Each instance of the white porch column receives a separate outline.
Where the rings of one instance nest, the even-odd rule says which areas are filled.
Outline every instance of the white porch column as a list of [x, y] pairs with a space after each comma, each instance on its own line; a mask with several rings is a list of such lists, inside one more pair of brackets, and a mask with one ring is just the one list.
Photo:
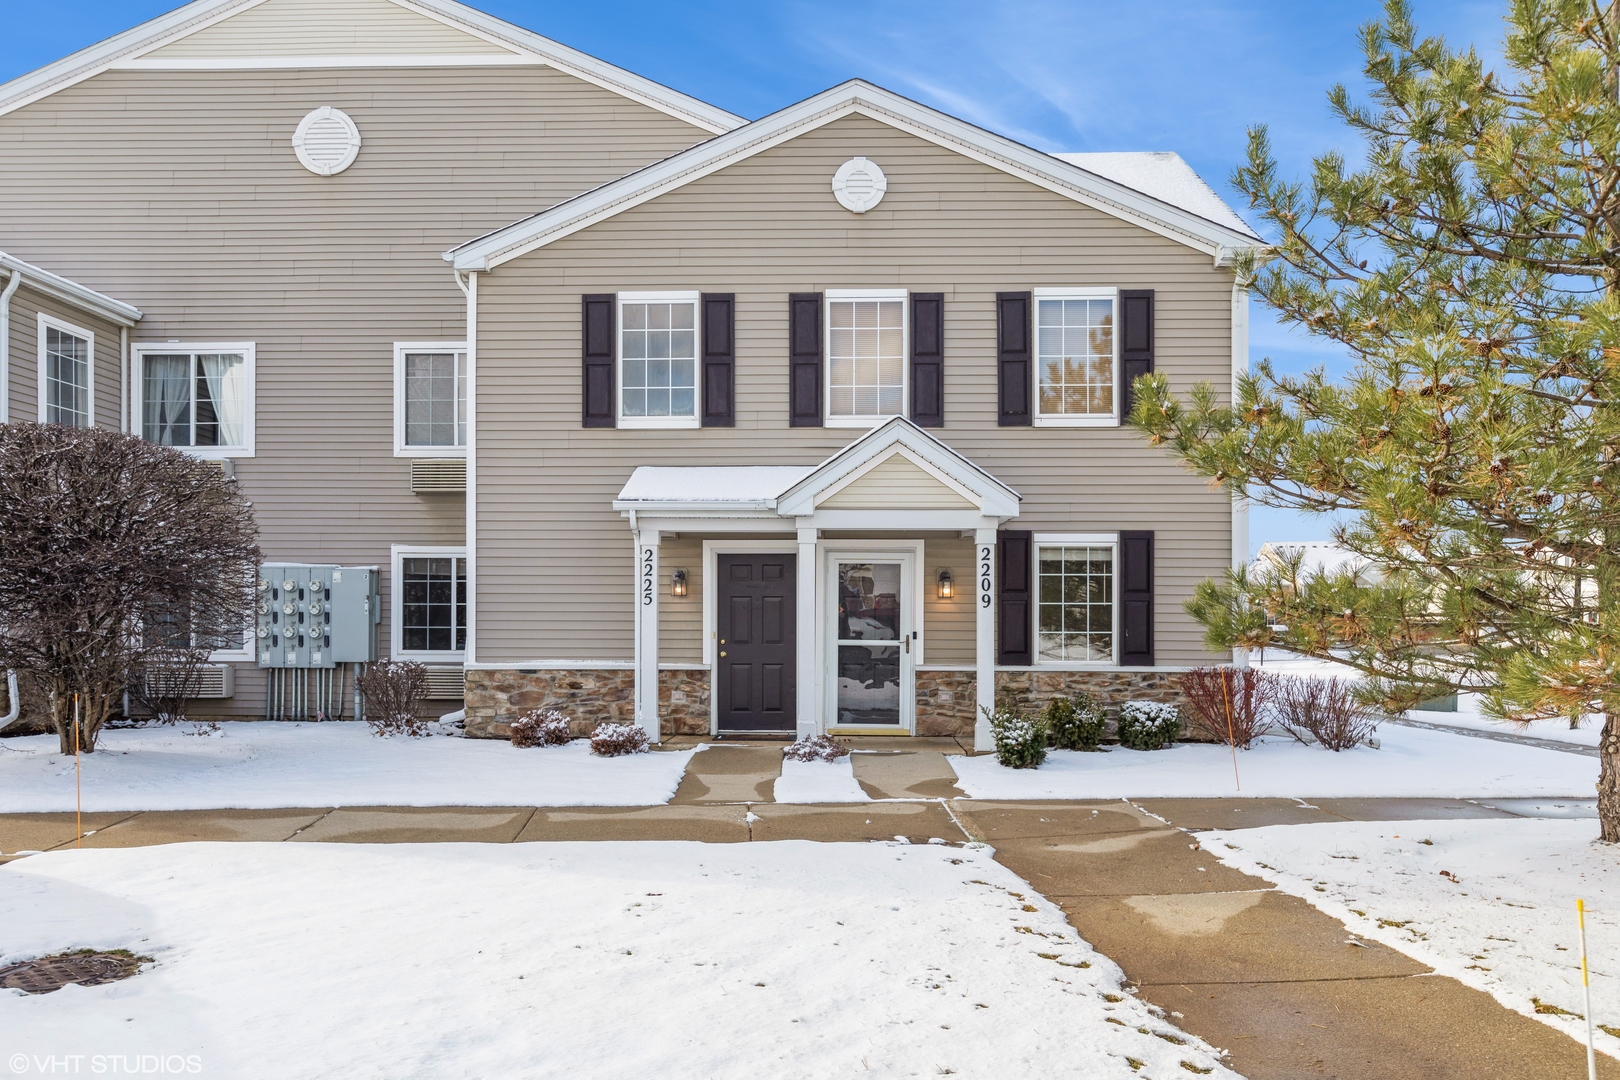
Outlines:
[[659, 551], [660, 534], [657, 529], [639, 530], [635, 533], [637, 576], [635, 607], [635, 668], [634, 701], [636, 722], [655, 744], [660, 741], [658, 693]]
[[796, 654], [796, 734], [801, 739], [817, 734], [823, 728], [820, 701], [824, 674], [816, 660], [819, 650], [816, 589], [818, 529], [812, 528], [797, 528]]
[[993, 528], [980, 528], [975, 531], [976, 591], [975, 601], [976, 621], [976, 688], [974, 740], [974, 750], [981, 753], [994, 747], [986, 711], [995, 708], [995, 576], [997, 531]]

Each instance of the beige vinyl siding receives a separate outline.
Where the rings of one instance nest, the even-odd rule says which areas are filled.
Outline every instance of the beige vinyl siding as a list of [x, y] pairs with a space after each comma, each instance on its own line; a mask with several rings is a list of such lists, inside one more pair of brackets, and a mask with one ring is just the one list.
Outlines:
[[144, 55], [151, 59], [261, 57], [265, 56], [494, 54], [511, 56], [512, 51], [386, 0], [269, 0]]
[[918, 509], [970, 509], [977, 506], [906, 458], [897, 454], [885, 460], [857, 479], [817, 505], [831, 509], [878, 509], [895, 508]]
[[39, 314], [44, 314], [61, 322], [90, 332], [93, 336], [94, 358], [92, 385], [92, 407], [95, 426], [117, 430], [120, 426], [120, 371], [120, 326], [66, 302], [44, 294], [32, 288], [26, 278], [11, 299], [9, 403], [9, 418], [14, 421], [34, 422], [40, 419], [39, 388], [40, 364]]
[[[787, 298], [793, 292], [889, 287], [944, 293], [945, 427], [930, 432], [1022, 494], [1022, 515], [1011, 527], [1047, 532], [1153, 530], [1157, 533], [1156, 647], [1161, 666], [1206, 662], [1200, 631], [1180, 606], [1196, 582], [1230, 565], [1231, 503], [1126, 428], [999, 428], [996, 423], [995, 292], [1046, 286], [1155, 288], [1157, 366], [1181, 392], [1206, 379], [1223, 390], [1231, 383], [1231, 274], [1213, 267], [1211, 257], [864, 117], [846, 117], [524, 256], [481, 277], [478, 355], [478, 661], [503, 662], [567, 651], [579, 659], [626, 662], [632, 655], [629, 527], [609, 503], [636, 465], [813, 465], [861, 435], [860, 430], [788, 427]], [[586, 430], [580, 427], [580, 294], [644, 289], [685, 289], [736, 293], [736, 427], [681, 431]], [[840, 208], [829, 189], [834, 170], [856, 154], [873, 158], [888, 175], [888, 191], [881, 205], [859, 217]]]
[[[658, 583], [659, 633], [660, 641], [659, 658], [661, 663], [701, 664], [702, 658], [704, 565], [701, 538], [683, 536], [661, 540], [659, 556], [660, 576]], [[688, 574], [688, 593], [683, 599], [671, 596], [671, 575], [676, 568], [685, 568]], [[633, 551], [627, 547], [630, 560], [621, 586], [634, 592]]]
[[[973, 666], [976, 660], [975, 561], [973, 540], [931, 534], [925, 539], [923, 580], [924, 618], [924, 666]], [[937, 591], [938, 570], [943, 567], [951, 569], [954, 582], [954, 594], [951, 600], [940, 600]]]
[[[465, 300], [440, 254], [449, 247], [708, 137], [689, 125], [547, 67], [481, 67], [302, 71], [106, 72], [0, 118], [0, 232], [6, 251], [136, 305], [147, 315], [130, 334], [134, 342], [255, 342], [257, 355], [257, 453], [234, 464], [241, 489], [254, 503], [268, 560], [382, 566], [386, 605], [391, 544], [460, 545], [465, 539], [465, 499], [459, 495], [415, 496], [410, 491], [408, 459], [393, 457], [393, 346], [396, 341], [457, 341], [466, 337]], [[290, 140], [300, 117], [321, 104], [342, 107], [357, 120], [365, 145], [353, 167], [335, 178], [314, 177], [297, 162]], [[262, 677], [243, 666], [227, 714], [262, 712]], [[15, 326], [31, 335], [32, 325], [20, 311]], [[387, 621], [380, 650], [389, 655]]]

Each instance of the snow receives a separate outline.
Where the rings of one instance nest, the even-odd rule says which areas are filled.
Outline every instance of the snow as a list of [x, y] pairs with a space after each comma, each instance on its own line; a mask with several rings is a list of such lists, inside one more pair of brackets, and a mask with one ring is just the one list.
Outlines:
[[959, 787], [972, 798], [1016, 800], [1175, 797], [1356, 797], [1529, 798], [1590, 796], [1597, 780], [1599, 759], [1556, 750], [1386, 724], [1378, 727], [1379, 750], [1365, 747], [1336, 753], [1285, 738], [1265, 737], [1252, 750], [1236, 752], [1241, 787], [1234, 782], [1232, 750], [1226, 745], [1184, 744], [1153, 752], [1111, 748], [1106, 754], [1053, 750], [1039, 769], [1014, 770], [1000, 766], [991, 755], [947, 757], [959, 778]]
[[1252, 236], [1255, 231], [1175, 152], [1066, 152], [1052, 155], [1100, 176], [1209, 220]]
[[831, 803], [871, 801], [870, 797], [860, 786], [853, 773], [852, 755], [846, 755], [833, 761], [797, 761], [784, 758], [781, 776], [776, 780], [773, 791], [773, 800], [778, 803]]
[[1121, 987], [1122, 972], [1078, 937], [1058, 910], [980, 848], [790, 841], [731, 845], [667, 842], [394, 845], [198, 844], [43, 854], [11, 863], [0, 877], [0, 925], [6, 926], [2, 963], [76, 947], [127, 948], [157, 961], [131, 980], [40, 995], [0, 992], [0, 1029], [8, 1030], [7, 1054], [196, 1055], [202, 1077], [547, 1078], [937, 1076], [1118, 1079], [1183, 1076], [1182, 1061], [1232, 1079], [1203, 1043], [1182, 1034]]
[[[376, 737], [363, 722], [297, 723], [255, 721], [222, 723], [214, 734], [190, 734], [207, 728], [189, 724], [103, 731], [97, 752], [82, 756], [84, 810], [109, 811], [393, 805], [556, 806], [652, 805], [666, 802], [673, 794], [694, 751], [649, 753], [613, 759], [594, 757], [583, 739], [558, 748], [518, 749], [503, 741], [442, 737]], [[9, 738], [0, 743], [0, 812], [62, 811], [75, 809], [74, 759], [60, 755], [55, 735]]]
[[[1489, 993], [1505, 1005], [1585, 1040], [1585, 1022], [1572, 1016], [1535, 1013], [1535, 1000], [1577, 1014], [1583, 1014], [1576, 898], [1586, 900], [1594, 1021], [1620, 1031], [1620, 868], [1613, 849], [1594, 843], [1598, 830], [1591, 820], [1471, 820], [1312, 824], [1199, 834], [1203, 845], [1229, 865], [1264, 878], [1343, 921], [1356, 934], [1389, 945], [1472, 987]], [[1599, 1030], [1596, 1044], [1606, 1053], [1620, 1057], [1620, 1040]]]
[[817, 466], [709, 466], [675, 467], [643, 466], [635, 469], [617, 497], [618, 502], [636, 502], [756, 503], [763, 508], [773, 505], [776, 498], [814, 471]]

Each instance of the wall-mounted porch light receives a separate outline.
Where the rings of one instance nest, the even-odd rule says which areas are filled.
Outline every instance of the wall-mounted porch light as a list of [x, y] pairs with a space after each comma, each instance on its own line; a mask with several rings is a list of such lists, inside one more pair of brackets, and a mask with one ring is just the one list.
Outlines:
[[954, 594], [954, 582], [950, 568], [939, 568], [937, 582], [937, 594], [940, 599], [945, 600], [952, 599]]
[[686, 569], [680, 568], [672, 571], [671, 584], [671, 595], [675, 597], [686, 597], [688, 588], [688, 573]]

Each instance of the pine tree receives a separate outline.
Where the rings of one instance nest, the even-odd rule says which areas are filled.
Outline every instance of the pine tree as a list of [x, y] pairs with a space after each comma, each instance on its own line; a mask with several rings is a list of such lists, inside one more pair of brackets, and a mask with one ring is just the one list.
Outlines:
[[1316, 158], [1308, 181], [1282, 180], [1264, 128], [1251, 130], [1247, 160], [1233, 180], [1278, 238], [1267, 255], [1239, 266], [1254, 291], [1284, 322], [1343, 346], [1354, 363], [1347, 378], [1278, 376], [1267, 363], [1241, 381], [1230, 406], [1208, 385], [1179, 400], [1161, 375], [1140, 381], [1132, 420], [1206, 476], [1265, 505], [1342, 515], [1335, 540], [1374, 568], [1374, 574], [1302, 573], [1299, 564], [1241, 570], [1200, 586], [1189, 605], [1215, 648], [1275, 646], [1346, 662], [1366, 674], [1368, 691], [1392, 709], [1456, 690], [1480, 691], [1489, 714], [1522, 722], [1604, 714], [1598, 802], [1604, 840], [1620, 841], [1620, 314], [1620, 17], [1615, 0], [1513, 0], [1507, 15], [1503, 67], [1488, 72], [1478, 55], [1417, 34], [1407, 3], [1389, 0], [1382, 21], [1361, 29], [1371, 101], [1358, 104], [1341, 85], [1329, 91], [1330, 106], [1366, 149], [1360, 166], [1335, 153]]

